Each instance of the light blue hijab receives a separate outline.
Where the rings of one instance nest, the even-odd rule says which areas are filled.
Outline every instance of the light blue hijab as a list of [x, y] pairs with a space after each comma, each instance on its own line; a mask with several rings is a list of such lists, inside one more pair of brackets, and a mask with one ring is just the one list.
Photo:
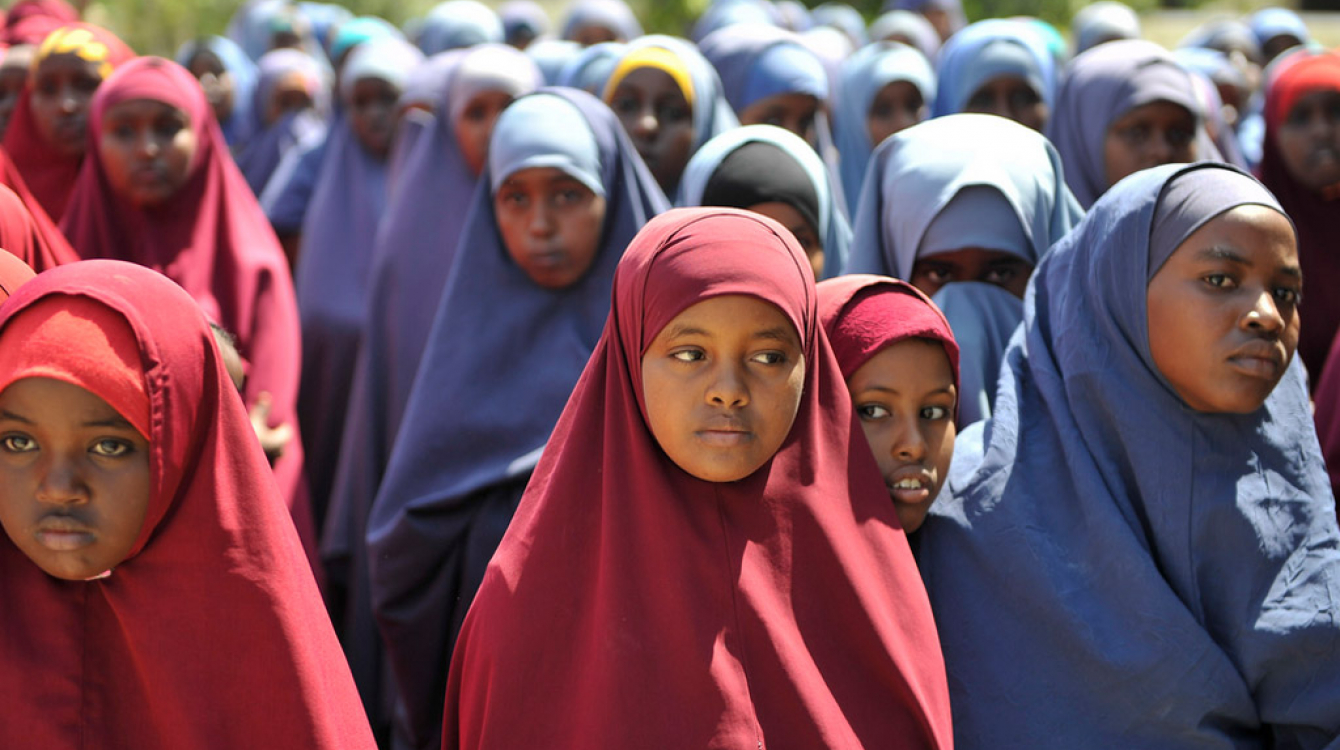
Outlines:
[[936, 66], [938, 89], [932, 116], [936, 117], [962, 112], [975, 92], [989, 80], [1004, 75], [1015, 75], [1027, 81], [1050, 108], [1053, 102], [1057, 75], [1055, 59], [1039, 29], [1029, 22], [1015, 19], [989, 19], [971, 24], [951, 37], [940, 50]]
[[998, 285], [981, 282], [959, 282], [944, 285], [932, 298], [944, 314], [960, 348], [960, 379], [956, 423], [961, 428], [991, 416], [995, 398], [995, 389], [1006, 347], [1023, 316], [1022, 300]]
[[[1078, 222], [1082, 212], [1066, 187], [1058, 153], [1042, 135], [1013, 121], [993, 115], [963, 114], [933, 119], [896, 133], [875, 149], [853, 224], [854, 238], [847, 273], [873, 273], [908, 280], [933, 220], [967, 187], [980, 186], [997, 190], [1018, 219], [1019, 226], [1000, 229], [1002, 236], [1024, 235], [1028, 244], [1026, 260], [1035, 265], [1051, 246]], [[990, 227], [968, 224], [961, 229], [965, 236], [990, 231]]]
[[[1029, 283], [1022, 326], [1009, 345], [991, 419], [959, 435], [949, 482], [921, 531], [919, 560], [936, 616], [951, 687], [956, 743], [960, 748], [1334, 748], [1340, 728], [1340, 529], [1311, 414], [1303, 370], [1297, 359], [1261, 409], [1246, 415], [1199, 413], [1188, 408], [1158, 371], [1149, 352], [1147, 282], [1197, 221], [1245, 203], [1279, 207], [1265, 188], [1228, 166], [1164, 165], [1121, 180], [1097, 202], [1083, 222], [1045, 257]], [[1155, 244], [1168, 213], [1183, 229]], [[1189, 190], [1169, 191], [1172, 180], [1192, 180]]]
[[1080, 9], [1074, 16], [1071, 26], [1071, 33], [1073, 38], [1074, 54], [1079, 54], [1103, 42], [1121, 39], [1141, 39], [1142, 32], [1139, 17], [1131, 7], [1117, 0], [1099, 0]]
[[415, 42], [427, 57], [447, 50], [489, 43], [503, 43], [505, 34], [502, 21], [494, 10], [476, 0], [447, 0], [430, 9], [416, 31]]
[[255, 63], [240, 46], [226, 37], [215, 36], [184, 43], [177, 52], [176, 61], [181, 66], [189, 68], [190, 61], [203, 49], [209, 51], [218, 58], [233, 82], [233, 106], [229, 117], [219, 123], [229, 147], [235, 148], [245, 143], [256, 131], [258, 124], [254, 111], [254, 94], [259, 74]]

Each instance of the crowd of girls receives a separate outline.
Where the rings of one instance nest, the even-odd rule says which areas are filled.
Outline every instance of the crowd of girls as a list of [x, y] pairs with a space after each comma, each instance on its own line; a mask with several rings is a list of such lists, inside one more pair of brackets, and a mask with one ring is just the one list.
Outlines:
[[446, 0], [403, 28], [321, 3], [247, 0], [223, 34], [184, 41], [174, 60], [138, 54], [60, 0], [18, 0], [0, 22], [0, 679], [0, 746], [183, 748], [847, 747], [890, 748], [1340, 748], [1340, 703], [1340, 302], [1325, 289], [1340, 273], [1340, 65], [1297, 15], [1280, 7], [1205, 23], [1172, 51], [1142, 37], [1138, 14], [1113, 0], [1082, 7], [1067, 33], [1033, 17], [966, 20], [956, 0], [890, 0], [871, 23], [849, 5], [714, 0], [682, 36], [647, 32], [625, 0], [577, 0], [557, 19], [530, 0]]

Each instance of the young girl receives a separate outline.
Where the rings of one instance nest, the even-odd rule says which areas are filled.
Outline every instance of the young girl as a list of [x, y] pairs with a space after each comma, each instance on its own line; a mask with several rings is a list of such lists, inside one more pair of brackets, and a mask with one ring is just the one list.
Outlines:
[[732, 208], [672, 210], [648, 224], [629, 247], [616, 273], [611, 315], [476, 596], [449, 670], [444, 748], [567, 747], [948, 747], [948, 705], [933, 623], [906, 542], [872, 457], [851, 434], [858, 429], [837, 362], [818, 326], [813, 278], [804, 255], [784, 227], [765, 217]]
[[0, 334], [0, 517], [7, 537], [0, 540], [0, 593], [8, 603], [0, 646], [0, 698], [6, 707], [0, 742], [5, 747], [72, 747], [99, 745], [145, 748], [229, 747], [373, 748], [373, 741], [300, 544], [206, 322], [192, 298], [158, 272], [118, 261], [87, 261], [54, 269], [29, 282], [5, 304]]
[[[28, 83], [21, 94], [4, 136], [4, 148], [40, 207], [55, 223], [62, 219], [86, 151], [90, 101], [95, 91], [115, 68], [134, 57], [134, 53], [110, 32], [91, 24], [75, 23], [55, 29], [40, 45], [31, 64]], [[10, 180], [9, 186], [22, 194], [22, 190]]]
[[958, 748], [1114, 747], [1332, 747], [1340, 733], [1337, 583], [1340, 579], [1340, 532], [1310, 413], [1302, 369], [1292, 359], [1299, 331], [1301, 277], [1293, 227], [1268, 190], [1227, 165], [1171, 165], [1140, 172], [1115, 185], [1041, 262], [1026, 300], [1024, 325], [1008, 347], [992, 419], [959, 435], [950, 483], [922, 530], [919, 560], [940, 629], [950, 681]]
[[191, 72], [201, 82], [230, 149], [238, 149], [249, 140], [257, 124], [253, 113], [254, 95], [258, 73], [256, 65], [237, 44], [224, 37], [214, 36], [185, 43], [178, 51], [176, 61]]
[[742, 125], [768, 124], [784, 128], [802, 138], [822, 154], [832, 149], [831, 130], [828, 121], [829, 78], [826, 69], [816, 54], [803, 45], [797, 35], [766, 24], [736, 24], [708, 35], [698, 43], [702, 53], [714, 67], [722, 80], [723, 92]]
[[1014, 19], [988, 19], [971, 25], [952, 36], [941, 50], [936, 61], [938, 88], [932, 113], [934, 117], [963, 112], [990, 113], [1013, 120], [1039, 132], [1043, 131], [1050, 115], [1056, 84], [1056, 63], [1047, 48], [1045, 39], [1027, 22]]
[[[300, 332], [293, 286], [279, 243], [232, 159], [202, 89], [186, 69], [163, 58], [142, 57], [122, 67], [99, 91], [92, 104], [88, 154], [62, 228], [82, 257], [127, 259], [160, 271], [186, 289], [212, 319], [235, 334], [249, 369], [245, 398], [249, 408], [269, 409], [271, 428], [287, 422], [300, 435], [295, 414], [300, 361]], [[314, 536], [304, 475], [301, 440], [293, 440], [275, 463], [275, 473], [301, 535], [314, 547]]]
[[282, 48], [267, 53], [257, 62], [258, 76], [253, 95], [251, 137], [236, 153], [237, 164], [256, 197], [261, 194], [289, 150], [323, 139], [326, 134], [326, 118], [329, 108], [329, 85], [325, 68], [307, 53], [296, 49]]
[[489, 164], [481, 180], [387, 469], [369, 518], [367, 535], [374, 606], [394, 672], [405, 722], [397, 722], [397, 736], [412, 747], [432, 746], [440, 735], [445, 676], [453, 642], [488, 561], [509, 522], [520, 495], [608, 315], [610, 283], [621, 252], [645, 222], [667, 208], [666, 201], [607, 108], [592, 96], [570, 89], [544, 89], [513, 104], [499, 117], [489, 150]]
[[872, 450], [902, 527], [909, 535], [917, 531], [948, 476], [953, 450], [958, 393], [958, 346], [945, 317], [930, 299], [909, 284], [885, 277], [855, 274], [824, 281], [817, 286], [820, 321], [835, 353], [864, 434]]

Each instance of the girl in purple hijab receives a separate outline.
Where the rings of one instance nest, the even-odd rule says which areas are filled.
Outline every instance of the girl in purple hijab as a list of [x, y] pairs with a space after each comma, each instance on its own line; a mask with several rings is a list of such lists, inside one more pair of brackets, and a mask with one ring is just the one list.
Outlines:
[[575, 41], [585, 46], [612, 41], [627, 43], [643, 35], [643, 29], [636, 16], [625, 0], [575, 0], [566, 10], [560, 35], [564, 39]]
[[374, 605], [401, 698], [395, 736], [408, 747], [433, 748], [440, 740], [447, 665], [456, 635], [493, 552], [506, 529], [540, 453], [602, 331], [609, 310], [612, 276], [623, 250], [643, 224], [669, 205], [609, 109], [585, 92], [553, 87], [519, 99], [500, 116], [493, 135], [487, 166], [476, 191], [388, 467], [368, 524]]
[[264, 54], [257, 63], [259, 73], [251, 109], [255, 119], [250, 140], [236, 154], [237, 164], [255, 194], [260, 195], [288, 150], [324, 139], [326, 132], [325, 116], [329, 108], [329, 95], [326, 68], [307, 53], [295, 49], [281, 48]]

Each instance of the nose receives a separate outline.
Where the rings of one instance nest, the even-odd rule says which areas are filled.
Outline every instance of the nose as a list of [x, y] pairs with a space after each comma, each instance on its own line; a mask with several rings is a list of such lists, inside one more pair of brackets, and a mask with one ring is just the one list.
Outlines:
[[1242, 319], [1242, 326], [1247, 330], [1276, 336], [1285, 326], [1284, 318], [1269, 289], [1265, 289], [1260, 292]]
[[639, 109], [633, 121], [633, 135], [646, 140], [655, 140], [659, 129], [659, 124], [653, 108], [649, 103]]
[[749, 394], [743, 371], [742, 366], [732, 363], [722, 363], [714, 369], [707, 393], [707, 400], [711, 405], [734, 409], [741, 408], [749, 403]]
[[36, 493], [37, 499], [44, 503], [63, 506], [81, 504], [88, 500], [88, 488], [75, 461], [58, 456], [43, 457], [42, 471]]
[[550, 208], [547, 204], [547, 200], [541, 198], [532, 201], [528, 218], [528, 231], [532, 236], [545, 237], [553, 233], [555, 226]]
[[909, 462], [920, 462], [925, 458], [927, 451], [927, 443], [919, 427], [918, 420], [914, 419], [900, 419], [894, 428], [894, 437], [891, 447], [892, 454], [895, 458]]
[[1159, 130], [1148, 140], [1147, 153], [1149, 163], [1154, 166], [1173, 162], [1174, 158], [1175, 148], [1170, 139], [1170, 134], [1165, 130]]
[[59, 105], [61, 111], [68, 114], [77, 111], [79, 103], [79, 98], [72, 86], [64, 86], [60, 89], [59, 98]]

